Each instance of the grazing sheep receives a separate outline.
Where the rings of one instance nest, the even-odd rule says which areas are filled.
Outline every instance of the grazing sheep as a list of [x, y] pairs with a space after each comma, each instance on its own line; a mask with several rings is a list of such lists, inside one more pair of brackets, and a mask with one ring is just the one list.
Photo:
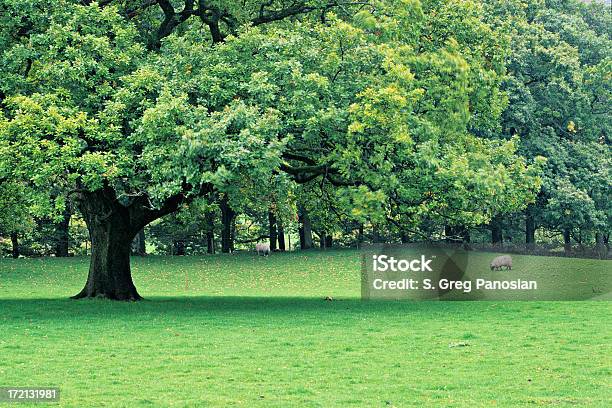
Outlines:
[[511, 270], [512, 268], [512, 258], [508, 255], [502, 255], [504, 256], [499, 256], [493, 259], [493, 260], [490, 265], [491, 270], [501, 270], [502, 266], [505, 266], [507, 270]]
[[260, 254], [265, 256], [270, 255], [270, 247], [269, 243], [257, 243], [255, 248], [257, 252], [258, 255], [261, 255]]

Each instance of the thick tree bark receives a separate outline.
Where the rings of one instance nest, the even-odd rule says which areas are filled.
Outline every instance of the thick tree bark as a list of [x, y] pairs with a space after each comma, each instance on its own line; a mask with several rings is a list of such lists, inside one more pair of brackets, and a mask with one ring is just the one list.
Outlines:
[[18, 258], [20, 254], [18, 239], [18, 234], [16, 233], [11, 233], [10, 235], [12, 246], [12, 257], [14, 258]]
[[279, 219], [277, 223], [278, 227], [278, 249], [282, 252], [286, 251], [285, 236], [282, 220]]
[[534, 212], [534, 205], [529, 205], [526, 210], [525, 227], [525, 234], [526, 250], [535, 250], [535, 234], [536, 228]]
[[277, 247], [277, 232], [276, 217], [272, 210], [268, 212], [269, 228], [269, 239], [270, 251], [276, 251]]
[[131, 249], [132, 249], [132, 253], [133, 255], [142, 256], [146, 256], [146, 238], [145, 233], [143, 227], [136, 235], [132, 242]]
[[325, 247], [328, 248], [332, 248], [333, 244], [333, 239], [332, 235], [326, 235], [325, 238]]
[[570, 255], [571, 253], [572, 248], [571, 243], [571, 233], [570, 229], [565, 229], [563, 230], [564, 248], [564, 252], [566, 255]]
[[122, 211], [116, 207], [114, 211], [109, 209], [110, 214], [102, 217], [103, 212], [97, 211], [106, 206], [93, 200], [80, 206], [86, 219], [92, 243], [92, 251], [88, 278], [85, 286], [82, 291], [72, 298], [78, 299], [88, 297], [102, 297], [114, 300], [137, 300], [141, 299], [132, 281], [130, 265], [130, 255], [131, 243], [136, 232], [130, 229], [129, 217], [126, 211]]
[[230, 206], [227, 196], [228, 195], [224, 195], [220, 203], [220, 205], [222, 216], [222, 226], [223, 224], [222, 233], [222, 253], [230, 253], [233, 249], [233, 226], [235, 215], [234, 211]]
[[311, 223], [307, 211], [302, 206], [298, 210], [299, 233], [300, 239], [300, 249], [309, 249], [313, 247], [313, 243], [312, 234]]
[[65, 209], [63, 213], [63, 217], [61, 221], [56, 225], [56, 234], [55, 257], [69, 257], [69, 225], [71, 217], [71, 213], [69, 209]]

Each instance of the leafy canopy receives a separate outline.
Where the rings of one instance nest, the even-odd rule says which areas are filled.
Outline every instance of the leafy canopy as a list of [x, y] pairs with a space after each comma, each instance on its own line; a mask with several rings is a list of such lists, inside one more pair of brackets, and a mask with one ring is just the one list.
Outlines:
[[53, 184], [90, 192], [109, 186], [127, 206], [134, 197], [147, 197], [151, 206], [162, 206], [170, 198], [198, 196], [205, 187], [234, 192], [242, 185], [269, 179], [269, 174], [279, 174], [284, 180], [304, 183], [316, 181], [333, 189], [339, 204], [351, 209], [351, 216], [358, 218], [378, 205], [379, 215], [416, 220], [426, 215], [474, 225], [488, 220], [492, 213], [522, 209], [539, 187], [538, 162], [530, 167], [516, 154], [517, 140], [498, 142], [482, 138], [496, 131], [507, 100], [501, 90], [504, 45], [482, 18], [483, 9], [474, 1], [377, 1], [350, 16], [326, 12], [324, 20], [309, 18], [266, 25], [246, 24], [234, 28], [212, 47], [190, 21], [162, 40], [159, 50], [148, 48], [136, 23], [126, 20], [115, 6], [65, 4], [40, 31], [13, 45], [2, 56], [3, 67], [26, 67], [25, 72], [13, 69], [2, 89], [6, 96], [0, 121], [0, 152], [12, 162], [2, 170], [11, 179], [26, 180], [33, 193], [47, 192]]

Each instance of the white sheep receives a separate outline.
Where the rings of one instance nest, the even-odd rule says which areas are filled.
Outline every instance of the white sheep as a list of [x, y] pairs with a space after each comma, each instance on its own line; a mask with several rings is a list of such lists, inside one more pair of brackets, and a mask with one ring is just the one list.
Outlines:
[[270, 244], [268, 243], [257, 243], [255, 247], [256, 250], [258, 255], [262, 254], [263, 255], [265, 256], [270, 255]]
[[508, 255], [504, 255], [494, 258], [490, 265], [491, 270], [501, 270], [502, 266], [506, 266], [506, 269], [511, 270], [512, 268], [512, 258]]

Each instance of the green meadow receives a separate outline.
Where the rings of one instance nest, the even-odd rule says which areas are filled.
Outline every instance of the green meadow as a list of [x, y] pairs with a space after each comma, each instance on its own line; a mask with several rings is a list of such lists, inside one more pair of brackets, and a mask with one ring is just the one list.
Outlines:
[[[404, 301], [360, 301], [360, 259], [358, 251], [339, 251], [283, 253], [261, 258], [249, 253], [195, 257], [150, 257], [132, 259], [134, 281], [145, 301], [133, 303], [67, 299], [80, 290], [86, 279], [88, 258], [0, 259], [0, 386], [59, 386], [61, 407], [219, 406], [270, 407], [345, 407], [349, 406], [388, 407], [432, 406], [461, 407], [610, 406], [612, 399], [612, 304], [607, 301], [478, 301], [474, 302]], [[534, 270], [584, 275], [610, 261], [515, 256], [516, 264], [532, 265]]]

